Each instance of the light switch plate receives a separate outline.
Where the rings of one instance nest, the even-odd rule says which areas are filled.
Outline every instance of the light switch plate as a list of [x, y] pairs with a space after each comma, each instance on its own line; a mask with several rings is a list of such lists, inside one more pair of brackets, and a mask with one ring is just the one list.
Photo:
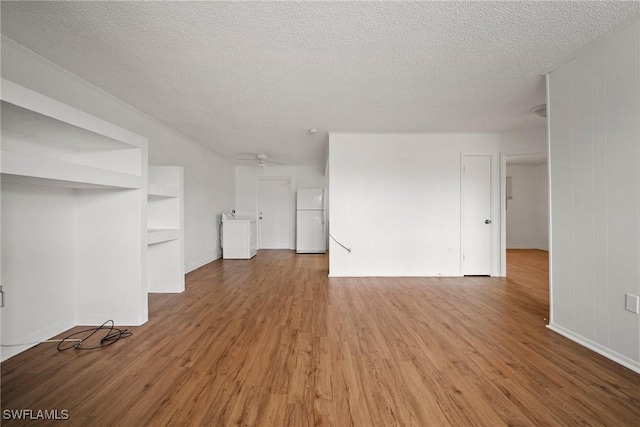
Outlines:
[[626, 310], [637, 314], [640, 313], [640, 297], [635, 295], [627, 294], [626, 295], [625, 306]]

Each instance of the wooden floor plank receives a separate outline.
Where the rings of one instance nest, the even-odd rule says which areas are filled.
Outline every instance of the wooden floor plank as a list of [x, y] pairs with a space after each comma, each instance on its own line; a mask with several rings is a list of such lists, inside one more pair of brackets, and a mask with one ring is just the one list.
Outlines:
[[[150, 295], [150, 322], [130, 329], [134, 335], [100, 351], [57, 353], [54, 344], [41, 344], [1, 364], [1, 409], [69, 410], [70, 419], [65, 425], [334, 426], [414, 426], [585, 425], [640, 426], [640, 375], [548, 330], [548, 254], [542, 251], [516, 250], [508, 252], [508, 278], [328, 278], [328, 255], [297, 255], [290, 251], [262, 251], [252, 260], [217, 260], [187, 275], [185, 293]], [[30, 421], [4, 420], [3, 425], [33, 425]], [[38, 425], [58, 425], [60, 421], [38, 421]]]

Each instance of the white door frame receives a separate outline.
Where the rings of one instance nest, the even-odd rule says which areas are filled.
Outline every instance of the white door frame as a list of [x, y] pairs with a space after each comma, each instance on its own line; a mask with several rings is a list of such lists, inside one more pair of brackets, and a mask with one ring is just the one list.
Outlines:
[[506, 200], [507, 195], [506, 190], [506, 178], [507, 174], [506, 169], [506, 162], [507, 156], [501, 152], [500, 157], [500, 276], [505, 278], [507, 274], [506, 259], [506, 211], [507, 207]]
[[293, 176], [271, 176], [259, 175], [256, 180], [256, 205], [257, 231], [257, 241], [258, 249], [261, 249], [262, 244], [260, 241], [261, 232], [260, 227], [261, 227], [260, 214], [260, 181], [273, 180], [289, 180], [289, 192], [288, 211], [289, 233], [289, 249], [292, 249], [292, 242], [291, 244], [292, 234], [292, 208], [294, 208], [292, 201], [293, 193]]

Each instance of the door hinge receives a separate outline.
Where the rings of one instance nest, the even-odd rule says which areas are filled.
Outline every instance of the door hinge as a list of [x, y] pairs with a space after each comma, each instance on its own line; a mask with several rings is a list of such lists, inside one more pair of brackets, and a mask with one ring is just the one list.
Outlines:
[[5, 305], [4, 292], [2, 288], [2, 285], [0, 285], [0, 308], [4, 307]]

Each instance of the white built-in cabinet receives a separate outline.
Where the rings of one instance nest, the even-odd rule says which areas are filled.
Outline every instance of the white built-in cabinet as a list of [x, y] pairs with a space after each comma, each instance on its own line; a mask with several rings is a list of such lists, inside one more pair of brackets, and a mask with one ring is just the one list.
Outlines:
[[148, 249], [148, 290], [153, 293], [180, 292], [185, 290], [184, 269], [183, 209], [183, 168], [178, 166], [150, 166], [148, 173], [149, 178], [148, 191], [148, 237], [147, 241]]
[[[29, 343], [45, 339], [76, 325], [98, 325], [109, 319], [120, 325], [141, 325], [148, 319], [147, 258], [147, 140], [143, 137], [11, 82], [2, 79], [2, 97], [1, 193], [2, 244], [1, 283], [5, 296], [5, 305], [1, 310], [1, 344]], [[167, 201], [180, 196], [182, 179], [169, 194], [158, 191]], [[30, 346], [2, 348], [3, 360]], [[159, 228], [183, 228], [173, 216], [170, 222], [159, 224]], [[150, 220], [165, 207], [152, 204]], [[155, 261], [156, 254], [150, 251], [149, 257]]]

